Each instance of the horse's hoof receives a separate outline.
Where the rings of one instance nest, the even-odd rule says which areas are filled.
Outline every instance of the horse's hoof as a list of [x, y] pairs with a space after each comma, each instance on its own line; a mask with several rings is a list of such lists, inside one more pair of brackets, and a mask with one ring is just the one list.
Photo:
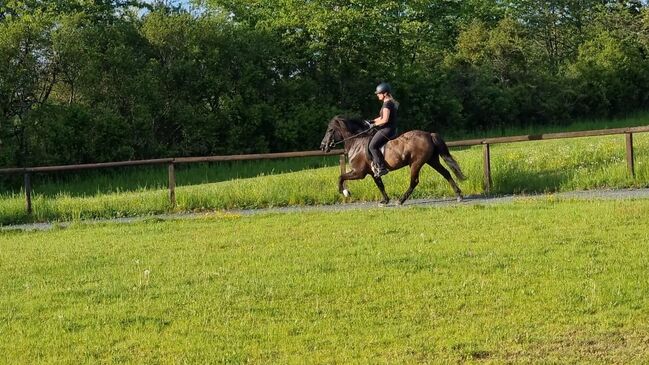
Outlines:
[[345, 197], [350, 197], [351, 195], [351, 193], [346, 189], [345, 188], [342, 192], [342, 193], [344, 196]]
[[396, 205], [398, 206], [402, 206], [403, 204], [403, 202], [399, 200], [400, 201], [397, 201]]
[[463, 197], [460, 195], [459, 197], [458, 195], [456, 199], [458, 203], [463, 201]]

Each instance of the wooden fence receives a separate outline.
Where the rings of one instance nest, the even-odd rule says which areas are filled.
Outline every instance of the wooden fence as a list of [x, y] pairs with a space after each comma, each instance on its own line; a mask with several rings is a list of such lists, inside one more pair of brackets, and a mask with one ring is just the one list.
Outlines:
[[[284, 153], [238, 155], [197, 157], [170, 158], [90, 164], [0, 169], [0, 174], [24, 174], [24, 187], [27, 213], [32, 214], [32, 189], [31, 176], [35, 173], [59, 172], [131, 166], [160, 165], [167, 165], [169, 198], [172, 206], [176, 205], [175, 186], [176, 188], [175, 164], [212, 162], [294, 158], [299, 157], [313, 157], [333, 155], [339, 155], [341, 173], [346, 172], [346, 166], [344, 150], [331, 150], [328, 154], [321, 151], [290, 152]], [[627, 128], [608, 129], [574, 132], [532, 135], [453, 141], [447, 143], [449, 147], [457, 147], [483, 145], [483, 168], [484, 172], [483, 185], [485, 193], [489, 194], [492, 188], [491, 165], [491, 155], [490, 146], [496, 144], [559, 139], [615, 135], [626, 135], [626, 158], [629, 174], [635, 177], [633, 140], [633, 134], [649, 132], [649, 126]]]

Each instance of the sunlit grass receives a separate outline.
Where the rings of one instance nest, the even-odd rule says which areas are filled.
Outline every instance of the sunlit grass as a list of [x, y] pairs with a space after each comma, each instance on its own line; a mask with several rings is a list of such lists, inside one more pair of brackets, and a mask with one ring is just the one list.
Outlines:
[[456, 363], [484, 361], [498, 363], [648, 363], [647, 335], [649, 331], [649, 280], [645, 277], [649, 261], [649, 201], [567, 201], [548, 199], [523, 199], [497, 206], [410, 207], [339, 212], [256, 215], [213, 214], [194, 220], [152, 221], [128, 224], [75, 225], [67, 229], [30, 233], [0, 233], [0, 292], [0, 363]]

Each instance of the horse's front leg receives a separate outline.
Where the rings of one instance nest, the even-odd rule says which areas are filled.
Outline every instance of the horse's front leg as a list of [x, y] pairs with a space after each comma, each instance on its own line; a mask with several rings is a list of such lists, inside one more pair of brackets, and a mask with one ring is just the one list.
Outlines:
[[352, 170], [352, 171], [342, 174], [339, 177], [339, 192], [345, 196], [346, 197], [352, 196], [348, 189], [347, 190], [344, 186], [344, 182], [348, 180], [358, 180], [364, 178], [366, 175], [366, 173], [357, 171], [356, 170]]
[[374, 181], [376, 185], [380, 191], [383, 197], [383, 200], [379, 203], [382, 204], [388, 204], [390, 200], [387, 194], [386, 193], [384, 185], [382, 180], [381, 177], [373, 177]]

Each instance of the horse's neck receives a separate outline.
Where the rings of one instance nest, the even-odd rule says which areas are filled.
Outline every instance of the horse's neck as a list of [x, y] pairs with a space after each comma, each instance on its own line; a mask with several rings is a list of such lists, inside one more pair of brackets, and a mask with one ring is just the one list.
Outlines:
[[345, 142], [345, 150], [350, 160], [359, 154], [364, 154], [368, 144], [369, 138], [365, 136], [363, 137], [354, 138], [350, 140]]

